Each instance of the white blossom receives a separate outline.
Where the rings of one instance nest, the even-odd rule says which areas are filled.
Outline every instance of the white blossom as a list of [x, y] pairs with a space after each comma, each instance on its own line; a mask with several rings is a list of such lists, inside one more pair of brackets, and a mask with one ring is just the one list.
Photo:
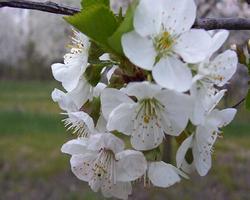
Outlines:
[[63, 145], [62, 152], [72, 155], [70, 162], [71, 164], [72, 172], [81, 180], [88, 182], [90, 186], [93, 191], [98, 192], [100, 189], [105, 197], [114, 197], [122, 199], [127, 199], [131, 193], [132, 189], [130, 181], [134, 181], [140, 177], [145, 173], [147, 166], [146, 161], [142, 153], [137, 151], [131, 150], [124, 150], [124, 145], [123, 141], [111, 134], [107, 133], [101, 134], [102, 133], [91, 136], [89, 139], [79, 139], [70, 141]]
[[190, 91], [194, 104], [193, 112], [191, 115], [191, 120], [193, 124], [197, 125], [204, 122], [206, 114], [210, 112], [215, 107], [225, 94], [226, 90], [219, 91], [217, 88], [225, 85], [231, 79], [237, 68], [238, 59], [236, 54], [234, 51], [228, 50], [211, 60], [212, 55], [220, 48], [227, 38], [229, 34], [228, 31], [222, 30], [215, 34], [212, 38], [212, 43], [210, 51], [207, 56], [205, 60], [194, 67], [197, 73], [193, 79], [193, 84]]
[[76, 31], [74, 31], [74, 37], [72, 37], [72, 47], [70, 53], [66, 54], [64, 57], [64, 64], [57, 63], [52, 65], [52, 72], [54, 77], [57, 81], [62, 82], [63, 87], [65, 88], [67, 92], [70, 92], [76, 88], [79, 84], [79, 82], [82, 78], [83, 74], [85, 71], [88, 65], [88, 59], [90, 43], [87, 37], [81, 33]]
[[[164, 89], [163, 91], [160, 86], [146, 82], [131, 83], [125, 88], [120, 91], [113, 89], [105, 89], [101, 96], [102, 111], [108, 122], [107, 127], [109, 131], [117, 130], [127, 135], [131, 135], [131, 143], [134, 148], [138, 150], [150, 150], [160, 145], [163, 139], [165, 134], [177, 136], [184, 130], [187, 125], [190, 105], [189, 96], [187, 95]], [[129, 97], [130, 96], [135, 97], [136, 101]]]
[[176, 1], [168, 0], [157, 0], [153, 2], [150, 0], [140, 0], [139, 4], [135, 12], [134, 19], [134, 28], [135, 30], [122, 36], [122, 44], [124, 52], [131, 62], [140, 67], [146, 70], [151, 70], [155, 81], [162, 86], [167, 88], [176, 90], [181, 92], [186, 91], [190, 88], [192, 81], [191, 69], [179, 59], [181, 58], [188, 63], [198, 63], [205, 59], [211, 44], [211, 37], [205, 30], [191, 29], [196, 17], [196, 6], [193, 0]]
[[[236, 113], [236, 109], [229, 108], [220, 111], [216, 109], [210, 112], [205, 121], [204, 124], [197, 126], [195, 133], [194, 133], [184, 140], [177, 152], [176, 157], [177, 167], [182, 169], [188, 173], [192, 168], [196, 168], [196, 169], [201, 176], [205, 176], [208, 172], [211, 167], [211, 154], [213, 150], [213, 146], [220, 131], [219, 129], [229, 124], [233, 119]], [[193, 159], [191, 165], [187, 162], [185, 157], [189, 149], [193, 150], [192, 151]]]

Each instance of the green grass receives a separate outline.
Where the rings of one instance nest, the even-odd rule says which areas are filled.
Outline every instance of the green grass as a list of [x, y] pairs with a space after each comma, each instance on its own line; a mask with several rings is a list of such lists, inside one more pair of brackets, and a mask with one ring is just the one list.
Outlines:
[[[80, 181], [78, 181], [70, 171], [69, 156], [63, 155], [60, 151], [61, 145], [72, 137], [65, 129], [61, 121], [64, 117], [59, 114], [61, 112], [56, 103], [52, 101], [50, 95], [55, 87], [61, 87], [55, 82], [24, 82], [0, 81], [0, 180], [0, 199], [34, 199], [34, 195], [40, 199], [85, 199], [87, 200], [104, 199], [98, 195], [92, 192], [87, 185]], [[213, 161], [213, 168], [207, 177], [200, 178], [196, 175], [191, 175], [191, 180], [187, 181], [183, 181], [175, 186], [165, 190], [159, 189], [152, 189], [144, 190], [136, 189], [137, 193], [141, 195], [145, 197], [147, 194], [149, 199], [173, 199], [201, 199], [199, 195], [202, 195], [203, 200], [210, 199], [212, 194], [214, 199], [248, 199], [247, 193], [250, 187], [245, 183], [249, 183], [250, 166], [250, 113], [241, 111], [237, 116], [235, 121], [229, 126], [223, 129], [223, 133], [224, 139], [217, 140]]]

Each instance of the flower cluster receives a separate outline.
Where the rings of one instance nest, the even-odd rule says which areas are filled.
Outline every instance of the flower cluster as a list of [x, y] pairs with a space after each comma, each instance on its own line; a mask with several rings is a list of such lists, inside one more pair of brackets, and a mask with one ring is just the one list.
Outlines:
[[[149, 0], [140, 0], [130, 6], [125, 17], [118, 15], [119, 19], [127, 20], [126, 16], [132, 19], [132, 29], [123, 33], [120, 40], [123, 55], [102, 46], [94, 38], [88, 37], [79, 31], [74, 31], [70, 52], [64, 56], [64, 64], [55, 64], [51, 66], [54, 78], [61, 83], [66, 92], [55, 89], [52, 94], [53, 101], [57, 102], [67, 117], [64, 121], [66, 127], [76, 135], [76, 139], [70, 141], [62, 146], [62, 152], [71, 155], [71, 168], [76, 177], [83, 181], [88, 182], [92, 190], [96, 192], [100, 190], [105, 197], [114, 197], [126, 200], [132, 191], [131, 183], [137, 180], [143, 180], [145, 185], [150, 185], [166, 188], [180, 181], [182, 177], [188, 178], [187, 174], [195, 170], [202, 176], [206, 175], [211, 167], [211, 156], [216, 139], [222, 134], [220, 129], [232, 121], [236, 113], [236, 109], [230, 108], [220, 110], [216, 108], [226, 91], [223, 87], [231, 78], [236, 71], [238, 60], [235, 51], [228, 50], [220, 54], [216, 54], [229, 35], [228, 31], [209, 32], [198, 29], [192, 29], [196, 15], [196, 6], [193, 0], [158, 0], [153, 2]], [[162, 161], [162, 151], [165, 141], [166, 135], [175, 138], [179, 146], [176, 156], [176, 166]]]

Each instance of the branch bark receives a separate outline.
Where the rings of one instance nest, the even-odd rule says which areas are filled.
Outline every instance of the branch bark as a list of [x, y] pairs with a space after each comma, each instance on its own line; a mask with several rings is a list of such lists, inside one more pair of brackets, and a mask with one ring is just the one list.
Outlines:
[[[25, 0], [0, 0], [0, 8], [5, 7], [19, 8], [26, 9], [36, 10], [46, 12], [57, 14], [66, 15], [73, 15], [81, 11], [77, 8], [75, 8], [63, 5], [60, 5], [56, 3], [48, 1], [46, 2], [37, 2]], [[193, 27], [196, 28], [200, 28], [208, 30], [217, 29], [238, 30], [250, 30], [250, 19], [238, 18], [204, 18], [200, 19], [196, 19], [195, 23]]]
[[60, 5], [56, 3], [50, 1], [42, 2], [38, 2], [23, 0], [0, 0], [0, 8], [5, 7], [19, 8], [26, 9], [36, 10], [46, 12], [57, 14], [66, 15], [73, 15], [79, 12], [80, 10], [76, 8], [73, 8], [68, 6]]

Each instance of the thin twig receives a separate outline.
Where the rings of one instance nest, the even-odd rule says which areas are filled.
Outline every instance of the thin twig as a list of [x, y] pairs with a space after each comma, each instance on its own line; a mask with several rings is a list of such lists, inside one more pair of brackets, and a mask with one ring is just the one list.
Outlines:
[[236, 108], [240, 106], [246, 99], [244, 98], [242, 99], [233, 106], [232, 107], [232, 108]]
[[[5, 7], [19, 8], [37, 10], [45, 12], [48, 12], [56, 14], [67, 15], [72, 15], [77, 13], [80, 11], [78, 8], [74, 8], [67, 6], [60, 5], [56, 3], [48, 1], [46, 2], [37, 2], [25, 0], [0, 0], [0, 8]], [[204, 18], [200, 19], [196, 19], [195, 23], [193, 27], [196, 28], [200, 28], [208, 30], [218, 29], [237, 30], [250, 30], [250, 19], [238, 18]]]

